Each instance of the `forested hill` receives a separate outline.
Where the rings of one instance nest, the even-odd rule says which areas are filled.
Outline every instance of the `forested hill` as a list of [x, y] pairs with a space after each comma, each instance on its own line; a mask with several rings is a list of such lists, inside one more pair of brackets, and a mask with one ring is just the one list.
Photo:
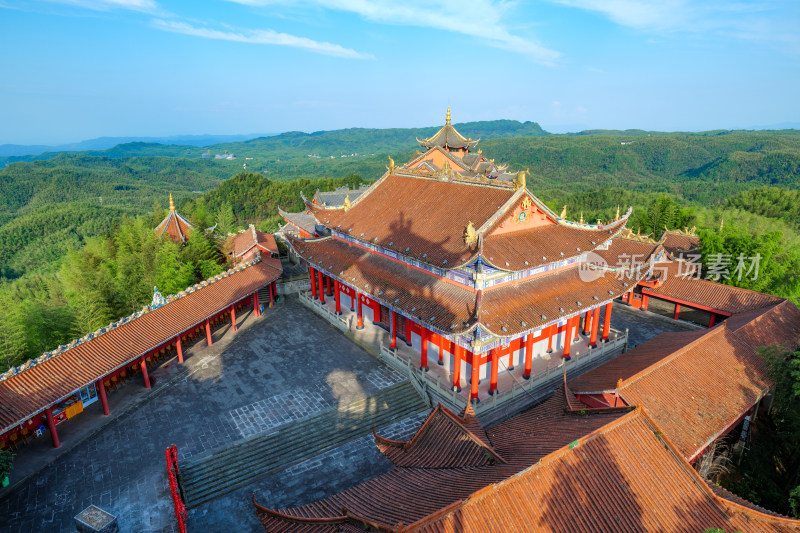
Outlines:
[[[107, 157], [154, 156], [191, 157], [199, 159], [206, 149], [210, 150], [211, 156], [227, 152], [242, 157], [252, 157], [269, 160], [284, 158], [301, 157], [314, 154], [324, 157], [347, 155], [357, 153], [363, 156], [378, 153], [412, 152], [416, 146], [415, 138], [424, 138], [433, 135], [441, 126], [419, 128], [399, 128], [381, 129], [355, 128], [307, 133], [294, 131], [245, 141], [210, 144], [201, 149], [194, 145], [162, 144], [143, 142], [124, 143], [105, 150], [95, 150], [79, 152], [84, 154]], [[453, 125], [464, 135], [476, 139], [485, 139], [501, 137], [536, 136], [549, 135], [537, 123], [512, 120], [497, 120], [462, 123]], [[18, 161], [29, 161], [54, 158], [59, 152], [49, 152], [36, 155], [29, 155], [0, 157], [0, 164]]]

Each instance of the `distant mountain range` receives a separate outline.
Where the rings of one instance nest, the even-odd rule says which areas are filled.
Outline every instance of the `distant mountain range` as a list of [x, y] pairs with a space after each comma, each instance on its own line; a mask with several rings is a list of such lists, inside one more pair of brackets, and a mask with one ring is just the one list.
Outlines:
[[162, 137], [102, 137], [78, 142], [59, 145], [28, 145], [6, 144], [0, 145], [0, 157], [13, 156], [37, 155], [47, 152], [102, 150], [112, 148], [118, 145], [134, 142], [168, 145], [184, 145], [200, 147], [223, 143], [243, 141], [255, 138], [276, 135], [276, 133], [255, 133], [251, 134], [223, 135], [182, 135]]

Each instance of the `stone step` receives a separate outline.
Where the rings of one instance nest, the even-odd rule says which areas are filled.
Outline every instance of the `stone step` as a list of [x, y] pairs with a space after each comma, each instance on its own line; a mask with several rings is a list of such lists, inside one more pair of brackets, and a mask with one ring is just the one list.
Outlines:
[[381, 390], [375, 395], [350, 404], [316, 414], [300, 422], [292, 424], [269, 434], [249, 438], [238, 442], [228, 447], [180, 464], [180, 482], [183, 495], [188, 507], [192, 508], [251, 483], [264, 476], [276, 473], [370, 432], [373, 427], [379, 427], [425, 410], [426, 406], [416, 391], [407, 380]]

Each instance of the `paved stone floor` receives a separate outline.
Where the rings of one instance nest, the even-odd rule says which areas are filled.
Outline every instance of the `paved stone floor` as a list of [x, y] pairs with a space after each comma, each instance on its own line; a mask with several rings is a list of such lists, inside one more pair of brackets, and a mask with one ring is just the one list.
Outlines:
[[[107, 423], [98, 433], [62, 455], [0, 501], [0, 532], [74, 532], [72, 517], [91, 503], [99, 506], [118, 516], [122, 532], [175, 531], [173, 510], [165, 471], [164, 447], [175, 443], [183, 459], [262, 431], [269, 431], [320, 410], [352, 402], [371, 395], [383, 387], [402, 380], [402, 376], [367, 354], [292, 297], [255, 319], [247, 313], [240, 317], [240, 330], [234, 334], [227, 327], [222, 338], [209, 348], [194, 351], [183, 366], [174, 364], [152, 373], [157, 386], [151, 391], [140, 390], [143, 399], [133, 408]], [[228, 530], [234, 523], [213, 522], [219, 526], [201, 527], [195, 531]], [[131, 382], [126, 387], [141, 386]]]

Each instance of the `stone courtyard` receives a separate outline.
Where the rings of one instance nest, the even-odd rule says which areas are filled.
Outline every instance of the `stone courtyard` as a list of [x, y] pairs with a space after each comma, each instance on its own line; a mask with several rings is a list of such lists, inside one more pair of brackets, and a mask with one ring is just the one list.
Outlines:
[[[275, 432], [327, 410], [371, 396], [406, 379], [404, 375], [375, 359], [290, 295], [257, 319], [248, 312], [239, 317], [239, 331], [234, 334], [226, 324], [215, 333], [216, 342], [209, 348], [200, 340], [188, 350], [184, 366], [169, 360], [152, 373], [155, 388], [148, 391], [134, 379], [109, 396], [113, 415], [106, 417], [91, 413], [96, 404], [88, 409], [81, 429], [81, 416], [64, 424], [64, 445], [61, 450], [48, 450], [40, 438], [30, 449], [19, 450], [19, 469], [30, 476], [0, 499], [0, 532], [74, 532], [72, 517], [92, 503], [118, 516], [121, 531], [177, 531], [166, 474], [164, 448], [175, 443], [183, 463], [247, 438]], [[373, 444], [371, 434], [360, 434], [327, 451], [189, 510], [189, 531], [259, 530], [250, 499], [254, 491], [260, 503], [275, 507], [302, 505], [342, 489], [392, 468]], [[629, 328], [631, 345], [639, 344], [661, 332], [689, 329], [693, 326], [615, 304], [613, 324], [616, 329]], [[422, 411], [382, 426], [379, 433], [399, 440], [411, 436], [427, 413]]]

